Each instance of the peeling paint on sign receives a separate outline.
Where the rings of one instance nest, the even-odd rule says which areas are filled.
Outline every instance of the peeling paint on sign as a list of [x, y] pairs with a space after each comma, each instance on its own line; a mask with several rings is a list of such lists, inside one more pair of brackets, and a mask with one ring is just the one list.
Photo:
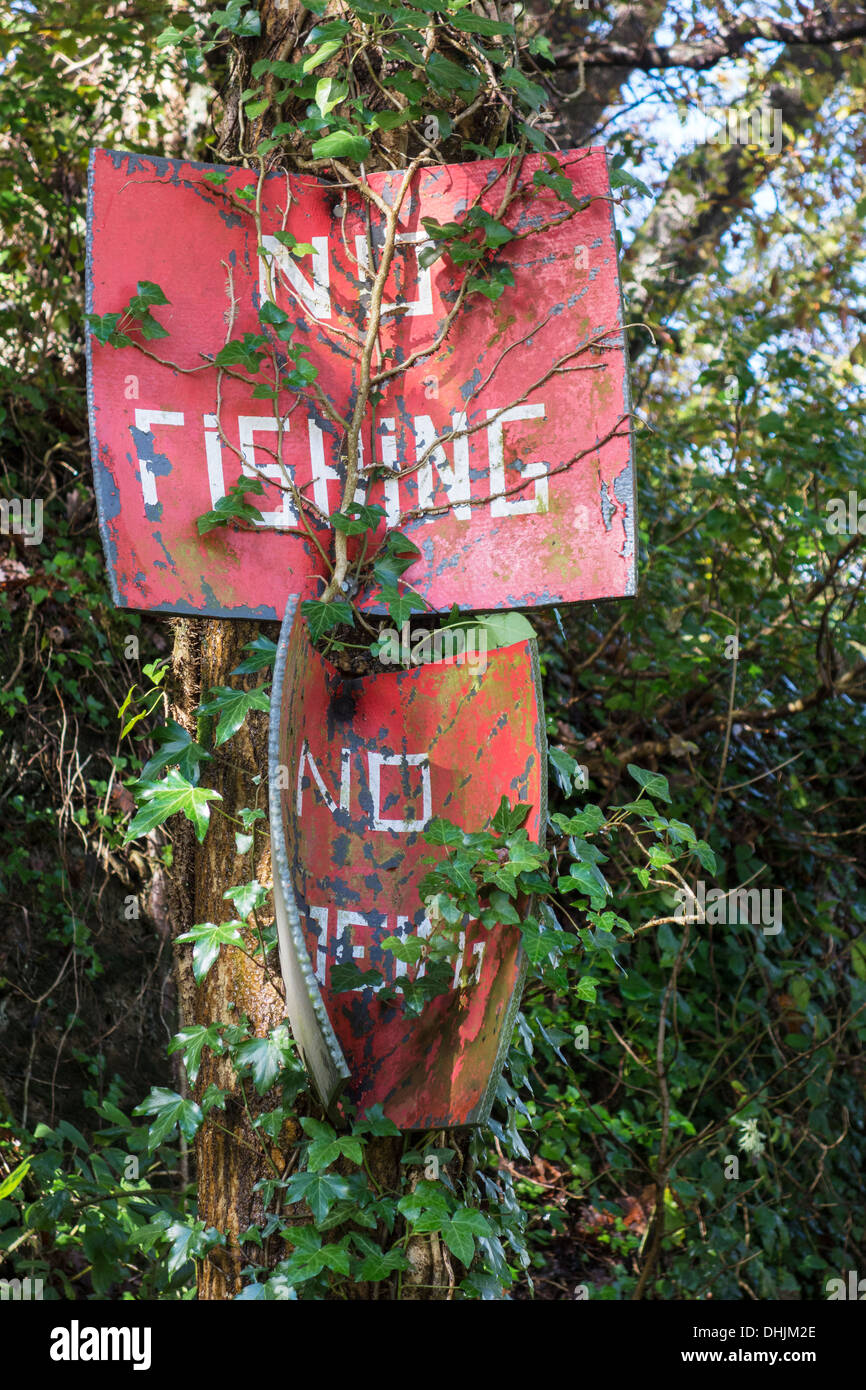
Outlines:
[[[324, 566], [278, 484], [284, 470], [325, 515], [339, 508], [342, 490], [341, 433], [312, 397], [281, 391], [278, 403], [253, 396], [253, 384], [224, 375], [217, 425], [217, 371], [208, 363], [224, 345], [230, 318], [233, 338], [261, 331], [257, 313], [271, 273], [277, 302], [295, 322], [295, 340], [319, 369], [319, 385], [345, 416], [358, 388], [358, 343], [367, 315], [367, 216], [359, 195], [305, 175], [270, 174], [263, 190], [263, 254], [259, 253], [253, 216], [236, 194], [255, 185], [254, 172], [227, 168], [221, 187], [206, 181], [214, 166], [99, 150], [91, 156], [88, 210], [87, 310], [98, 315], [120, 311], [145, 279], [161, 286], [170, 302], [152, 311], [170, 336], [144, 344], [152, 356], [102, 345], [88, 334], [88, 383], [93, 461], [101, 528], [116, 604], [142, 610], [281, 619], [288, 599]], [[384, 364], [415, 359], [405, 375], [386, 385], [363, 434], [364, 490], [419, 547], [423, 556], [404, 577], [435, 608], [526, 608], [635, 593], [635, 518], [628, 380], [609, 178], [602, 148], [559, 155], [577, 197], [591, 199], [585, 210], [570, 216], [550, 190], [532, 184], [543, 157], [525, 157], [516, 183], [524, 192], [504, 218], [515, 233], [558, 219], [560, 224], [506, 243], [496, 255], [514, 271], [515, 283], [495, 302], [471, 295], [437, 349], [426, 353], [442, 327], [459, 283], [446, 256], [425, 271], [417, 260], [426, 238], [421, 218], [449, 221], [478, 199], [494, 214], [502, 195], [504, 159], [421, 169], [406, 200], [381, 336]], [[199, 537], [196, 523], [243, 474], [261, 475], [267, 495], [246, 497], [263, 515], [253, 529], [217, 529]], [[386, 201], [393, 198], [400, 173], [378, 173], [369, 182]], [[283, 227], [314, 251], [297, 259], [274, 237]], [[370, 215], [373, 256], [382, 243], [382, 219], [374, 207]], [[279, 461], [274, 455], [278, 416], [285, 424]], [[327, 547], [329, 529], [313, 521]]]
[[426, 843], [422, 830], [435, 815], [478, 830], [492, 818], [503, 795], [532, 807], [525, 826], [532, 841], [544, 837], [546, 820], [546, 746], [535, 642], [528, 640], [487, 652], [486, 669], [442, 661], [348, 682], [313, 647], [290, 599], [278, 648], [271, 712], [269, 776], [272, 844], [281, 956], [291, 1026], [323, 1101], [331, 1109], [342, 1093], [363, 1112], [377, 1102], [401, 1129], [441, 1128], [483, 1123], [487, 1119], [518, 1009], [524, 966], [518, 926], [466, 925], [450, 991], [428, 1001], [419, 1017], [409, 1017], [399, 997], [387, 1004], [377, 998], [380, 985], [338, 992], [332, 988], [334, 967], [352, 961], [361, 971], [378, 970], [387, 986], [412, 969], [380, 945], [385, 937], [431, 933], [417, 887], [432, 860], [445, 852]]

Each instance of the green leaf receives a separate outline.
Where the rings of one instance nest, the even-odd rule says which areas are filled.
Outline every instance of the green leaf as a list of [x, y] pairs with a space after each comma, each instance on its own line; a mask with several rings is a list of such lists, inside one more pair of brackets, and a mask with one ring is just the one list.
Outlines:
[[229, 367], [240, 366], [254, 375], [259, 371], [263, 357], [263, 349], [267, 347], [267, 341], [261, 334], [244, 333], [243, 339], [234, 339], [229, 342], [216, 354], [214, 361], [217, 366]]
[[321, 1222], [326, 1216], [331, 1206], [337, 1201], [349, 1198], [352, 1192], [352, 1186], [346, 1178], [330, 1173], [314, 1173], [307, 1171], [290, 1176], [286, 1184], [285, 1199], [290, 1204], [296, 1204], [304, 1199], [307, 1203], [316, 1222]]
[[545, 929], [531, 918], [521, 924], [521, 934], [524, 948], [531, 963], [535, 966], [539, 966], [552, 955], [562, 950], [564, 939], [563, 934]]
[[652, 197], [652, 191], [638, 177], [621, 166], [619, 162], [625, 156], [616, 156], [612, 163], [610, 171], [610, 186], [612, 190], [621, 187], [630, 187], [645, 196]]
[[291, 1039], [287, 1024], [280, 1024], [265, 1038], [250, 1039], [231, 1049], [232, 1060], [237, 1069], [250, 1072], [259, 1095], [263, 1095], [275, 1084], [283, 1068], [292, 1068], [296, 1066]]
[[198, 709], [198, 714], [209, 715], [220, 714], [215, 739], [215, 744], [218, 748], [234, 735], [244, 722], [250, 710], [269, 712], [270, 706], [269, 688], [265, 686], [258, 686], [249, 691], [237, 690], [226, 687], [214, 687], [208, 693], [208, 697]]
[[202, 1055], [206, 1046], [216, 1053], [221, 1055], [224, 1050], [219, 1024], [213, 1023], [207, 1026], [201, 1025], [190, 1025], [177, 1033], [167, 1049], [169, 1055], [179, 1050], [183, 1052], [185, 1066], [190, 1082], [194, 1084], [200, 1070]]
[[226, 494], [216, 502], [213, 509], [197, 517], [197, 526], [200, 536], [217, 527], [226, 526], [233, 520], [238, 521], [245, 520], [255, 524], [261, 523], [261, 511], [243, 500], [246, 494], [264, 494], [264, 486], [260, 478], [243, 475], [240, 479], [229, 487]]
[[531, 623], [523, 614], [515, 612], [504, 612], [502, 613], [483, 613], [478, 615], [475, 621], [485, 629], [488, 648], [497, 649], [530, 640], [535, 637], [535, 631]]
[[414, 564], [421, 554], [420, 549], [410, 540], [399, 532], [391, 531], [387, 535], [375, 556], [373, 564], [373, 571], [376, 579], [383, 589], [395, 589], [403, 573]]
[[420, 937], [409, 935], [404, 938], [391, 935], [382, 940], [381, 944], [383, 948], [390, 951], [396, 958], [402, 962], [414, 965], [418, 963], [424, 951], [425, 943]]
[[654, 798], [658, 798], [670, 804], [672, 799], [669, 790], [667, 779], [660, 774], [639, 767], [633, 764], [627, 764], [627, 771], [640, 786], [643, 792]]
[[549, 188], [556, 193], [561, 202], [576, 211], [581, 211], [590, 205], [590, 199], [586, 197], [578, 199], [575, 195], [571, 180], [563, 173], [552, 173], [542, 170], [537, 170], [533, 177], [534, 186]]
[[368, 530], [375, 530], [386, 514], [384, 508], [378, 504], [367, 505], [352, 501], [347, 504], [345, 511], [338, 511], [331, 514], [329, 518], [332, 527], [348, 535], [356, 535], [361, 534]]
[[408, 1268], [408, 1261], [405, 1255], [398, 1247], [385, 1252], [373, 1239], [361, 1232], [353, 1231], [350, 1236], [364, 1257], [356, 1273], [355, 1280], [369, 1282], [378, 1282], [386, 1278], [395, 1271]]
[[250, 882], [232, 887], [224, 892], [223, 897], [232, 901], [240, 919], [246, 919], [256, 909], [264, 905], [267, 900], [269, 891], [255, 879]]
[[200, 984], [216, 960], [223, 945], [235, 945], [243, 943], [243, 922], [234, 920], [226, 923], [216, 924], [208, 922], [194, 925], [189, 931], [178, 936], [176, 940], [183, 943], [193, 943], [193, 971], [196, 982]]
[[387, 1135], [399, 1135], [401, 1132], [395, 1123], [384, 1115], [382, 1103], [377, 1103], [368, 1107], [363, 1118], [355, 1124], [353, 1132], [360, 1135], [370, 1134], [376, 1137], [381, 1137]]
[[295, 332], [295, 326], [287, 312], [275, 304], [270, 300], [266, 299], [259, 310], [259, 319], [260, 323], [273, 328], [277, 338], [284, 342], [290, 342]]
[[471, 97], [477, 93], [481, 84], [479, 75], [446, 58], [434, 51], [427, 60], [426, 75], [433, 88], [443, 96], [452, 96], [455, 92]]
[[312, 158], [347, 158], [357, 162], [367, 160], [372, 146], [367, 138], [351, 130], [337, 130], [315, 141], [312, 146]]
[[464, 833], [459, 827], [440, 817], [434, 817], [428, 824], [423, 833], [425, 840], [428, 844], [455, 847], [462, 847], [464, 839]]
[[326, 77], [319, 80], [316, 86], [314, 101], [322, 116], [325, 117], [343, 101], [348, 94], [348, 85], [345, 81], [330, 77]]
[[697, 840], [693, 847], [693, 852], [698, 858], [703, 868], [715, 876], [717, 870], [717, 858], [714, 852], [707, 842], [703, 840]]
[[527, 78], [518, 68], [508, 67], [503, 70], [502, 79], [503, 85], [515, 92], [523, 103], [534, 110], [539, 110], [548, 104], [548, 98], [545, 89]]
[[167, 1088], [152, 1088], [149, 1097], [133, 1110], [133, 1115], [152, 1115], [156, 1117], [151, 1124], [148, 1133], [148, 1147], [152, 1151], [176, 1133], [177, 1129], [188, 1141], [193, 1139], [203, 1120], [203, 1114], [198, 1104]]
[[519, 804], [511, 808], [508, 798], [503, 795], [498, 809], [492, 821], [492, 829], [504, 835], [509, 835], [523, 825], [529, 814], [531, 807], [527, 804]]
[[351, 604], [345, 600], [334, 600], [330, 602], [324, 602], [320, 600], [304, 600], [301, 605], [301, 612], [309, 627], [311, 640], [315, 643], [327, 632], [341, 625], [354, 625], [354, 611]]
[[17, 1188], [26, 1176], [31, 1166], [31, 1160], [27, 1158], [17, 1165], [5, 1179], [0, 1184], [0, 1200], [8, 1199]]
[[154, 730], [151, 736], [159, 746], [157, 750], [147, 761], [141, 771], [140, 780], [144, 782], [152, 780], [157, 772], [169, 765], [176, 765], [181, 775], [194, 785], [199, 781], [201, 762], [211, 760], [212, 755], [195, 741], [186, 729], [172, 719], [167, 719], [166, 724]]
[[383, 977], [379, 971], [373, 969], [362, 972], [353, 960], [336, 964], [332, 967], [330, 975], [330, 988], [333, 993], [340, 993], [352, 990], [378, 986], [383, 983]]
[[504, 35], [513, 35], [515, 31], [514, 25], [504, 21], [490, 19], [485, 16], [465, 12], [456, 14], [449, 14], [447, 20], [448, 24], [465, 32], [478, 33], [485, 36]]
[[172, 815], [182, 813], [193, 823], [199, 843], [203, 842], [208, 828], [210, 816], [209, 801], [223, 798], [218, 791], [194, 786], [181, 775], [179, 771], [172, 769], [162, 782], [143, 789], [139, 795], [144, 804], [135, 816], [128, 829], [124, 840], [125, 844], [163, 823]]
[[[341, 49], [342, 43], [340, 38], [331, 38], [322, 43], [315, 53], [307, 56], [303, 61], [302, 65], [304, 73], [310, 73]], [[314, 30], [308, 38], [307, 43], [311, 43]]]
[[498, 300], [506, 288], [512, 287], [515, 283], [514, 273], [509, 265], [499, 265], [487, 277], [477, 276], [470, 276], [467, 282], [467, 293], [480, 293], [492, 301]]
[[156, 283], [144, 280], [137, 283], [137, 290], [135, 298], [132, 302], [142, 307], [147, 307], [155, 305], [165, 305], [170, 303], [161, 287]]
[[452, 1219], [441, 1226], [442, 1239], [450, 1251], [467, 1267], [471, 1264], [475, 1253], [475, 1241], [472, 1233], [462, 1222], [458, 1222], [459, 1211]]
[[380, 600], [385, 603], [390, 617], [396, 627], [400, 628], [404, 622], [409, 620], [413, 612], [426, 610], [426, 604], [412, 589], [406, 589], [401, 592], [395, 587], [386, 586], [381, 589]]
[[245, 644], [243, 650], [250, 652], [250, 656], [246, 657], [239, 665], [228, 673], [232, 676], [254, 673], [259, 670], [273, 665], [276, 655], [276, 643], [266, 637], [260, 636]]

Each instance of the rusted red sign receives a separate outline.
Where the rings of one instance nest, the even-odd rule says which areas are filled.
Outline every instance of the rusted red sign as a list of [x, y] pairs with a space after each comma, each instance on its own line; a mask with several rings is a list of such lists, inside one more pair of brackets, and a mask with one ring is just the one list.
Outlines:
[[[88, 335], [89, 389], [93, 459], [102, 533], [117, 604], [142, 609], [281, 619], [288, 598], [325, 565], [280, 483], [288, 476], [324, 517], [341, 506], [343, 432], [328, 413], [345, 418], [358, 388], [359, 345], [367, 325], [369, 271], [381, 247], [384, 218], [358, 194], [310, 176], [278, 173], [264, 179], [259, 242], [252, 212], [257, 178], [252, 171], [95, 150], [90, 168], [87, 309], [98, 318], [124, 310], [142, 284], [161, 287], [147, 319], [169, 335], [149, 338], [128, 323], [128, 335], [147, 351], [109, 346]], [[559, 155], [571, 202], [562, 203], [543, 156], [420, 169], [405, 200], [375, 368], [407, 363], [407, 371], [383, 383], [362, 433], [362, 494], [417, 543], [422, 556], [404, 578], [435, 607], [516, 608], [632, 594], [635, 586], [635, 521], [627, 372], [613, 220], [605, 152], [592, 149]], [[459, 221], [474, 207], [493, 216], [512, 176], [519, 195], [502, 218], [511, 235], [494, 253], [514, 277], [497, 300], [472, 292], [449, 324], [461, 275], [446, 255], [425, 268], [421, 262], [433, 222]], [[265, 333], [258, 314], [268, 289], [293, 322], [293, 343], [319, 371], [317, 383], [265, 396], [270, 383], [239, 356], [232, 371], [219, 374], [212, 361], [228, 341]], [[199, 536], [196, 519], [213, 508], [245, 474], [260, 476], [267, 495], [246, 497], [262, 514], [251, 530], [219, 528]], [[369, 181], [385, 204], [394, 199], [401, 173], [377, 173]], [[310, 524], [327, 550], [329, 528], [315, 518]], [[285, 243], [292, 239], [310, 249], [294, 256]]]
[[[512, 1032], [523, 972], [519, 927], [464, 924], [447, 991], [428, 1000], [419, 1016], [410, 1016], [395, 985], [426, 967], [401, 962], [382, 944], [386, 938], [429, 937], [434, 929], [418, 894], [428, 858], [446, 853], [425, 843], [422, 831], [436, 816], [476, 830], [490, 821], [502, 798], [532, 807], [525, 826], [532, 841], [543, 837], [546, 818], [546, 746], [534, 639], [444, 660], [347, 682], [312, 647], [290, 599], [278, 649], [271, 712], [270, 767], [272, 852], [282, 966], [292, 1029], [325, 1105], [331, 1108], [342, 1091], [363, 1111], [377, 1101], [401, 1129], [425, 1129], [482, 1123], [486, 1119]], [[347, 990], [338, 989], [340, 968], [350, 965], [381, 978]]]

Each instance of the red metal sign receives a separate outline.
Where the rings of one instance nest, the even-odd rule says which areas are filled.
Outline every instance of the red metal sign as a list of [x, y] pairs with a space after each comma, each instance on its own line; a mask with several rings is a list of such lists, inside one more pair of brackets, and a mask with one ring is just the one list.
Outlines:
[[[272, 174], [263, 183], [260, 244], [251, 210], [257, 179], [252, 171], [95, 150], [90, 170], [87, 309], [99, 317], [125, 309], [142, 281], [160, 286], [168, 302], [149, 311], [169, 337], [144, 340], [134, 326], [128, 332], [149, 354], [88, 340], [92, 449], [101, 527], [117, 604], [134, 608], [228, 616], [282, 617], [288, 599], [325, 566], [280, 483], [287, 474], [324, 517], [341, 506], [343, 433], [323, 404], [325, 397], [344, 419], [358, 389], [359, 345], [367, 326], [369, 271], [381, 248], [384, 218], [352, 189], [337, 189], [311, 176]], [[632, 594], [635, 586], [635, 521], [627, 372], [612, 211], [604, 150], [590, 149], [559, 156], [576, 198], [590, 201], [576, 214], [534, 176], [549, 170], [542, 156], [423, 168], [416, 174], [404, 204], [374, 369], [410, 362], [406, 373], [383, 383], [362, 432], [363, 494], [417, 543], [423, 555], [404, 578], [435, 607], [516, 608]], [[515, 279], [496, 301], [471, 293], [448, 326], [459, 277], [446, 255], [425, 270], [418, 258], [429, 239], [422, 220], [457, 221], [475, 204], [494, 215], [512, 175], [519, 195], [502, 218], [513, 234], [495, 253]], [[253, 391], [271, 383], [242, 366], [220, 375], [211, 362], [227, 341], [262, 332], [258, 312], [269, 284], [319, 375], [315, 386], [280, 391], [276, 401]], [[262, 514], [252, 530], [218, 528], [200, 537], [196, 522], [246, 473], [262, 477], [267, 495], [246, 497]], [[368, 180], [385, 204], [393, 201], [401, 173], [377, 173]], [[284, 243], [286, 233], [313, 250], [294, 257]], [[312, 521], [326, 549], [329, 528]]]
[[[531, 639], [487, 652], [484, 661], [436, 662], [348, 683], [312, 647], [290, 599], [279, 645], [271, 710], [270, 776], [272, 849], [281, 957], [291, 1026], [324, 1103], [330, 1108], [343, 1089], [361, 1112], [377, 1101], [401, 1129], [425, 1129], [483, 1123], [489, 1112], [519, 1002], [523, 965], [519, 927], [465, 925], [448, 992], [430, 998], [419, 1016], [409, 1016], [399, 995], [384, 1003], [387, 987], [425, 967], [402, 964], [381, 944], [386, 937], [429, 936], [433, 928], [420, 899], [419, 884], [429, 866], [421, 861], [444, 854], [423, 841], [423, 828], [437, 815], [474, 830], [489, 822], [503, 797], [532, 806], [525, 826], [532, 841], [543, 837], [546, 820], [546, 747], [535, 643]], [[336, 970], [350, 962], [363, 972], [378, 970], [382, 982], [338, 992]]]

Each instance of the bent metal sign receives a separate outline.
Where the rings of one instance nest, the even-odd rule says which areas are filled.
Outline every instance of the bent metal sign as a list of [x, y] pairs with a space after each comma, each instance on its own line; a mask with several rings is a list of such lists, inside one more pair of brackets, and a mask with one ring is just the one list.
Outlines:
[[[404, 1130], [476, 1124], [487, 1118], [518, 1007], [524, 964], [519, 925], [462, 923], [451, 976], [415, 1015], [404, 1000], [428, 967], [385, 948], [385, 939], [429, 938], [436, 929], [418, 891], [431, 852], [423, 831], [437, 815], [471, 830], [488, 823], [503, 796], [530, 806], [526, 829], [534, 841], [546, 834], [546, 750], [535, 641], [498, 614], [501, 642], [480, 661], [435, 658], [414, 669], [384, 669], [388, 662], [418, 659], [406, 624], [391, 636], [381, 673], [348, 684], [311, 645], [298, 614], [300, 598], [319, 593], [331, 534], [327, 518], [342, 505], [346, 420], [359, 388], [360, 344], [367, 330], [370, 271], [382, 246], [384, 219], [354, 193], [309, 177], [274, 173], [262, 182], [260, 240], [249, 206], [257, 185], [251, 172], [95, 150], [89, 186], [87, 309], [98, 317], [120, 313], [147, 281], [157, 333], [122, 351], [89, 337], [88, 380], [93, 459], [102, 533], [117, 605], [157, 611], [283, 620], [271, 700], [269, 775], [275, 905], [288, 1015], [322, 1102], [332, 1110], [343, 1094], [362, 1113], [376, 1102]], [[403, 579], [434, 609], [502, 610], [629, 595], [635, 588], [635, 520], [626, 358], [606, 157], [598, 148], [559, 156], [572, 191], [566, 206], [534, 174], [548, 170], [540, 156], [420, 169], [404, 203], [373, 368], [402, 367], [377, 387], [361, 438], [362, 466], [357, 498], [385, 509], [381, 530], [400, 528], [421, 551]], [[430, 219], [444, 225], [477, 206], [493, 214], [511, 177], [518, 194], [504, 218], [511, 234], [496, 253], [514, 278], [498, 299], [460, 300], [459, 279], [447, 256], [425, 265]], [[267, 299], [290, 318], [292, 342], [318, 370], [316, 381], [291, 392], [243, 368], [245, 338], [267, 332], [258, 315]], [[198, 533], [198, 519], [248, 477], [264, 482], [265, 494], [245, 493], [253, 524]], [[369, 178], [377, 197], [392, 205], [401, 175], [382, 172]], [[222, 372], [213, 361], [230, 340], [241, 366]], [[294, 508], [300, 493], [316, 511], [302, 519]]]
[[[257, 183], [252, 172], [96, 149], [90, 157], [87, 310], [98, 317], [124, 310], [144, 280], [160, 287], [167, 301], [150, 312], [167, 335], [120, 351], [89, 336], [89, 398], [93, 460], [102, 535], [118, 605], [158, 611], [282, 619], [288, 597], [325, 568], [321, 553], [301, 527], [285, 477], [318, 509], [311, 523], [327, 545], [327, 516], [341, 505], [345, 431], [329, 416], [351, 414], [369, 308], [370, 267], [382, 246], [384, 217], [354, 190], [339, 190], [312, 176], [276, 173], [263, 180], [260, 242], [249, 204]], [[423, 554], [404, 577], [436, 610], [519, 608], [630, 595], [635, 587], [635, 517], [627, 372], [613, 220], [605, 152], [593, 148], [559, 156], [575, 198], [588, 203], [577, 215], [534, 176], [548, 168], [540, 155], [523, 158], [516, 176], [517, 197], [503, 218], [513, 235], [495, 253], [514, 276], [497, 301], [473, 293], [442, 335], [460, 283], [447, 255], [424, 267], [422, 252], [431, 244], [423, 219], [452, 222], [475, 204], [495, 214], [511, 167], [505, 159], [419, 169], [404, 201], [374, 369], [407, 363], [406, 370], [382, 383], [362, 434], [362, 497], [385, 508], [387, 526], [409, 535]], [[293, 323], [293, 343], [319, 372], [315, 387], [263, 396], [274, 383], [242, 366], [219, 374], [212, 361], [228, 342], [265, 332], [258, 316], [268, 290]], [[245, 498], [261, 514], [251, 528], [219, 528], [200, 537], [196, 523], [246, 474], [260, 478], [266, 493]], [[402, 173], [369, 175], [370, 185], [385, 203], [393, 201]], [[291, 237], [306, 251], [290, 254]]]
[[[503, 797], [531, 807], [525, 828], [533, 842], [544, 837], [546, 821], [546, 746], [535, 640], [523, 640], [484, 652], [484, 661], [443, 660], [346, 684], [335, 669], [312, 648], [291, 599], [277, 652], [271, 714], [269, 782], [275, 891], [280, 950], [292, 1030], [327, 1109], [344, 1093], [361, 1112], [377, 1102], [401, 1129], [430, 1129], [482, 1123], [487, 1118], [513, 1028], [525, 966], [519, 926], [463, 923], [444, 987], [414, 1016], [405, 1009], [398, 993], [402, 980], [416, 981], [428, 966], [403, 962], [381, 944], [387, 939], [429, 938], [434, 929], [418, 890], [432, 858], [443, 855], [424, 841], [423, 830], [438, 815], [469, 829], [484, 825]], [[341, 983], [347, 966], [361, 983]]]

